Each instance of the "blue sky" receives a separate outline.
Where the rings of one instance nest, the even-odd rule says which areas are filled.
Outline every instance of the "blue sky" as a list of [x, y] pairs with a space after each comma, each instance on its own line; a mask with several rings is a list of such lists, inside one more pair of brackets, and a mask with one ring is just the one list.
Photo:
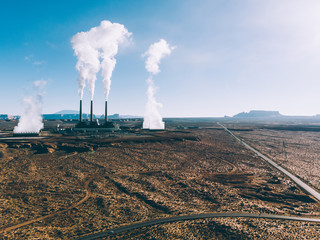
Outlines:
[[[276, 110], [289, 115], [312, 115], [320, 113], [320, 2], [316, 0], [269, 0], [263, 1], [245, 0], [241, 1], [231, 0], [94, 0], [43, 1], [1, 0], [0, 5], [0, 113], [20, 114], [22, 110], [21, 99], [31, 93], [32, 83], [37, 80], [44, 80], [48, 82], [44, 99], [44, 113], [51, 113], [66, 109], [78, 110], [77, 78], [78, 74], [75, 68], [76, 60], [70, 42], [71, 37], [78, 32], [87, 31], [104, 20], [121, 23], [132, 33], [132, 45], [122, 47], [116, 57], [117, 64], [113, 74], [109, 102], [110, 113], [143, 115], [146, 101], [146, 81], [148, 74], [144, 67], [144, 60], [141, 56], [152, 43], [162, 38], [177, 47], [160, 65], [161, 72], [155, 76], [155, 83], [158, 87], [157, 100], [163, 104], [162, 113], [164, 117], [203, 117], [233, 115], [239, 112], [255, 109]], [[95, 113], [100, 114], [104, 112], [104, 101], [103, 88], [100, 75], [96, 83], [95, 106]], [[85, 88], [84, 103], [84, 111], [89, 112], [89, 91]]]

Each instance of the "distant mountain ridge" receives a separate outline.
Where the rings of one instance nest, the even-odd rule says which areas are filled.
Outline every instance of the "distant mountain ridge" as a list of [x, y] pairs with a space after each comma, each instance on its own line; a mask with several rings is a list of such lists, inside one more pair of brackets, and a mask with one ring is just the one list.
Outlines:
[[282, 115], [278, 112], [280, 111], [272, 111], [256, 110], [252, 110], [249, 112], [242, 112], [237, 114], [232, 117], [235, 118], [273, 118], [282, 117], [285, 115]]
[[[278, 112], [280, 111], [252, 110], [248, 112], [242, 112], [237, 114], [232, 117], [225, 116], [225, 118], [232, 118], [241, 119], [246, 120], [244, 119], [253, 120], [262, 120], [263, 118], [267, 119], [286, 120], [292, 119], [299, 120], [315, 120], [319, 121], [320, 117], [320, 113], [312, 116], [293, 116], [283, 115]], [[52, 114], [42, 114], [43, 119], [70, 119], [79, 120], [79, 111], [73, 110], [62, 110]], [[115, 114], [111, 115], [107, 115], [109, 119], [130, 119], [143, 118], [142, 116], [130, 115], [126, 115]], [[0, 114], [0, 120], [10, 120], [19, 119], [21, 115]], [[87, 113], [83, 113], [83, 119], [89, 119], [91, 115]], [[94, 115], [94, 119], [104, 119], [104, 115]]]

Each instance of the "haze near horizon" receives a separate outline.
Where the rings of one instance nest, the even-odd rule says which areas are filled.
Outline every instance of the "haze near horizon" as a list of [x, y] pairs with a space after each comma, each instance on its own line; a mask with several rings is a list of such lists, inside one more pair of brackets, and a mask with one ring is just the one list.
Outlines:
[[[77, 110], [79, 102], [76, 64], [77, 59], [74, 54], [70, 40], [76, 33], [88, 31], [106, 20], [124, 25], [132, 35], [129, 42], [120, 48], [116, 57], [117, 63], [112, 75], [112, 83], [108, 103], [110, 115], [116, 113], [143, 116], [147, 99], [146, 95], [148, 74], [145, 70], [143, 54], [151, 44], [163, 38], [178, 48], [161, 65], [161, 74], [153, 77], [157, 85], [156, 98], [163, 106], [161, 113], [163, 117], [215, 117], [235, 114], [252, 110], [274, 110], [286, 115], [315, 115], [320, 113], [320, 95], [318, 94], [320, 74], [319, 64], [320, 60], [320, 2], [314, 0], [300, 1], [277, 1], [273, 0], [261, 1], [208, 1], [183, 0], [171, 1], [112, 1], [57, 1], [53, 2], [35, 1], [29, 2], [21, 1], [15, 2], [3, 0], [0, 4], [0, 15], [2, 34], [0, 38], [0, 77], [2, 85], [1, 89], [0, 113], [21, 114], [23, 97], [31, 95], [33, 82], [41, 80], [47, 82], [43, 102], [43, 113], [53, 113], [65, 109]], [[95, 87], [94, 105], [95, 114], [103, 114], [105, 94], [100, 72]], [[90, 93], [86, 87], [83, 98], [83, 112], [89, 112]]]

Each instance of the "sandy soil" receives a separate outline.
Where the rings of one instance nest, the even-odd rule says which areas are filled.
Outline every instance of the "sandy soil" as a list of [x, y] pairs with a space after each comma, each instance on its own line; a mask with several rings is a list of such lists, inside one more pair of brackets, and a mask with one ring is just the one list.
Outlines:
[[252, 131], [239, 131], [234, 133], [241, 137], [250, 144], [269, 156], [282, 166], [319, 189], [320, 189], [320, 136], [319, 132], [299, 131], [287, 131], [283, 130], [279, 131], [259, 128]]
[[[65, 137], [19, 142], [0, 142], [0, 238], [5, 239], [67, 239], [87, 233], [97, 232], [138, 221], [176, 215], [212, 212], [233, 212], [266, 213], [320, 217], [319, 204], [300, 190], [287, 178], [273, 169], [239, 144], [223, 130], [215, 129], [195, 129], [191, 130], [159, 132], [136, 137], [132, 135], [125, 137], [108, 139]], [[170, 224], [134, 231], [118, 237], [124, 239], [250, 239], [258, 237], [264, 239], [287, 239], [302, 235], [309, 240], [320, 234], [320, 225], [316, 224], [255, 219], [227, 219], [229, 218], [191, 221]], [[32, 223], [16, 228], [14, 227], [29, 221]]]

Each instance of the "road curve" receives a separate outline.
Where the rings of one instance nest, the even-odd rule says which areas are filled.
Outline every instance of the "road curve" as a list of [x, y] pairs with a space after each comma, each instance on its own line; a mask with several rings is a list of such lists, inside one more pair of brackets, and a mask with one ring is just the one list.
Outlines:
[[226, 131], [238, 141], [244, 145], [244, 146], [252, 151], [271, 165], [286, 175], [291, 179], [299, 186], [315, 198], [320, 202], [320, 193], [305, 183], [300, 179], [292, 174], [282, 167], [280, 166], [269, 158], [264, 155], [257, 150], [252, 147], [236, 136], [228, 129], [224, 126], [222, 124], [218, 123], [222, 128]]
[[[79, 237], [73, 240], [90, 240], [97, 239], [132, 230], [144, 227], [180, 221], [195, 220], [199, 219], [214, 218], [238, 217], [247, 218], [260, 218], [280, 220], [303, 221], [320, 223], [320, 219], [316, 218], [310, 218], [290, 216], [281, 215], [261, 214], [239, 213], [209, 213], [205, 214], [189, 215], [182, 216], [178, 216], [158, 219], [135, 223], [106, 231]], [[307, 192], [309, 193], [319, 201], [320, 201], [320, 194], [312, 188], [295, 176], [252, 147], [240, 139], [236, 136], [228, 129], [221, 124], [217, 123], [232, 136], [246, 147], [255, 153], [277, 169], [286, 175], [294, 181], [298, 185]]]
[[132, 230], [139, 228], [168, 223], [172, 223], [172, 222], [192, 220], [211, 218], [223, 218], [230, 217], [253, 218], [260, 218], [284, 220], [301, 221], [313, 222], [320, 223], [320, 219], [314, 218], [309, 218], [299, 217], [280, 215], [261, 214], [239, 213], [208, 213], [206, 214], [202, 214], [190, 215], [180, 216], [165, 218], [158, 219], [142, 222], [140, 222], [105, 231], [76, 238], [73, 240], [90, 240], [97, 239]]
[[[90, 190], [89, 185], [93, 178], [91, 177], [84, 183], [84, 187], [86, 191], [86, 194], [84, 198], [83, 198], [79, 201], [63, 210], [57, 211], [47, 215], [30, 220], [11, 226], [0, 229], [0, 233], [1, 233], [14, 230], [19, 228], [22, 227], [32, 224], [36, 222], [42, 221], [48, 218], [51, 218], [59, 214], [61, 214], [65, 213], [70, 210], [76, 207], [77, 207], [88, 200], [92, 195], [92, 193]], [[65, 159], [69, 157], [77, 154], [78, 153], [74, 153], [63, 157], [61, 158]]]
[[89, 184], [92, 180], [93, 179], [89, 179], [89, 180], [85, 182], [86, 194], [84, 198], [83, 198], [78, 202], [73, 205], [70, 206], [63, 210], [57, 211], [47, 215], [30, 220], [23, 222], [19, 224], [14, 225], [10, 227], [5, 227], [7, 228], [0, 229], [0, 233], [11, 231], [28, 225], [41, 221], [42, 221], [48, 218], [51, 218], [57, 215], [65, 213], [70, 210], [77, 207], [88, 200], [92, 195], [92, 193], [88, 190], [89, 188]]

